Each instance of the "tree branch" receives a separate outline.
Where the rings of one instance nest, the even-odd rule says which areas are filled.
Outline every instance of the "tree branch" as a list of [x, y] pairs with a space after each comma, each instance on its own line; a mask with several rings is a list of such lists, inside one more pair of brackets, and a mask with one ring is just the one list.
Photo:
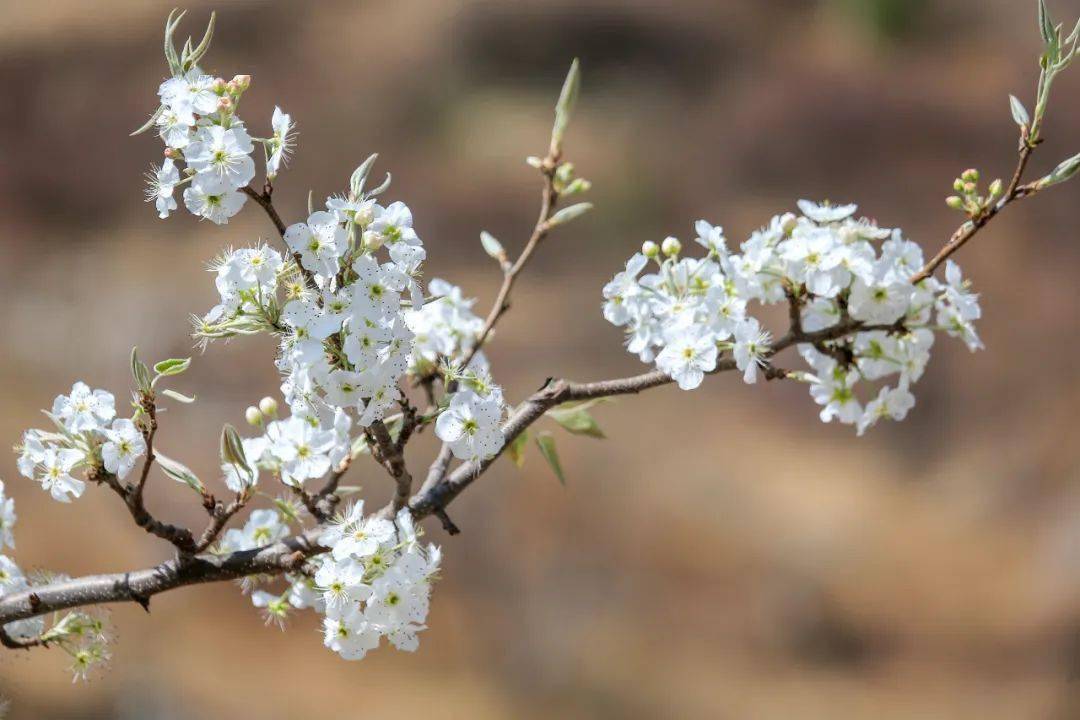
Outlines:
[[1023, 175], [1036, 146], [1041, 140], [1035, 143], [1029, 142], [1027, 130], [1022, 128], [1020, 138], [1017, 164], [1008, 187], [999, 201], [982, 212], [974, 216], [955, 231], [949, 240], [932, 259], [927, 262], [911, 279], [912, 284], [916, 284], [931, 276], [937, 268], [962, 247], [988, 223], [1011, 203], [1033, 194], [1039, 190], [1035, 185], [1021, 185]]
[[315, 529], [260, 549], [240, 551], [221, 556], [209, 554], [175, 558], [152, 568], [131, 572], [89, 576], [51, 583], [0, 596], [0, 626], [14, 621], [74, 607], [117, 602], [136, 602], [145, 607], [152, 596], [182, 586], [236, 579], [256, 574], [275, 575], [293, 570], [307, 558], [327, 550], [316, 543], [321, 529]]

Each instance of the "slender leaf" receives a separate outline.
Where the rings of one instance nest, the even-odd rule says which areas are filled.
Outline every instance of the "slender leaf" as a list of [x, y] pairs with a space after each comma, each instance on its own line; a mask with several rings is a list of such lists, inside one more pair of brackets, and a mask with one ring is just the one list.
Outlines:
[[593, 207], [592, 203], [584, 202], [563, 208], [554, 214], [548, 221], [548, 226], [553, 227], [567, 223], [585, 214]]
[[511, 442], [507, 449], [509, 456], [517, 468], [522, 468], [524, 464], [524, 452], [527, 445], [528, 437], [528, 431], [523, 431]]
[[1014, 96], [1010, 94], [1010, 106], [1014, 120], [1020, 127], [1026, 127], [1030, 125], [1030, 117], [1022, 102]]
[[606, 437], [596, 421], [588, 411], [580, 408], [572, 408], [560, 409], [556, 408], [545, 413], [562, 427], [570, 433], [602, 439]]
[[161, 467], [162, 471], [169, 477], [188, 486], [199, 493], [205, 492], [204, 486], [200, 479], [188, 468], [180, 462], [166, 456], [158, 450], [155, 450], [155, 456], [157, 464]]
[[191, 363], [191, 358], [175, 358], [159, 362], [154, 365], [154, 371], [160, 376], [172, 376], [181, 374], [189, 368]]
[[196, 398], [191, 396], [187, 396], [171, 389], [166, 389], [161, 391], [163, 395], [179, 402], [186, 404], [190, 404], [195, 402]]
[[541, 453], [562, 485], [566, 486], [566, 481], [556, 448], [555, 439], [550, 433], [542, 432], [536, 437], [536, 443]]

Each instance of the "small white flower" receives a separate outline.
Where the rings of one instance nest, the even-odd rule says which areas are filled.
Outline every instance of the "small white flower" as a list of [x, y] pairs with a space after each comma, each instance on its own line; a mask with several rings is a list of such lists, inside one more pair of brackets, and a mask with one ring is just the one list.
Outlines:
[[691, 390], [700, 386], [706, 373], [715, 370], [718, 356], [718, 350], [713, 336], [708, 333], [688, 331], [680, 334], [668, 343], [657, 357], [656, 362], [658, 369], [673, 378], [682, 390]]
[[862, 408], [852, 389], [858, 378], [858, 371], [854, 369], [846, 372], [837, 367], [834, 372], [821, 378], [810, 386], [811, 395], [818, 404], [824, 406], [820, 413], [820, 417], [823, 422], [829, 422], [834, 418], [845, 424], [855, 424], [863, 414]]
[[219, 225], [227, 223], [229, 219], [238, 213], [248, 198], [214, 175], [208, 173], [196, 175], [190, 187], [185, 189], [183, 195], [185, 205], [192, 214], [211, 221]]
[[174, 197], [174, 190], [180, 180], [179, 173], [172, 159], [166, 159], [160, 167], [155, 168], [147, 175], [148, 181], [148, 187], [146, 193], [146, 202], [154, 202], [160, 218], [165, 220], [171, 212], [177, 208], [177, 203]]
[[436, 420], [436, 435], [450, 446], [454, 456], [464, 460], [483, 459], [495, 455], [503, 446], [504, 438], [499, 425], [502, 413], [502, 392], [493, 392], [485, 398], [470, 390], [463, 390], [454, 394], [447, 409]]
[[851, 287], [851, 293], [848, 306], [851, 317], [869, 324], [887, 325], [898, 321], [907, 312], [913, 289], [911, 285], [905, 281], [869, 284], [857, 277]]
[[253, 149], [253, 144], [250, 137], [242, 127], [234, 127], [227, 129], [218, 125], [209, 125], [199, 130], [194, 141], [189, 144], [184, 153], [188, 166], [201, 175], [209, 175], [218, 179], [231, 188], [243, 187], [251, 181], [255, 173], [255, 165], [250, 155]]
[[906, 383], [902, 382], [900, 386], [895, 388], [883, 387], [876, 398], [868, 403], [857, 425], [857, 434], [861, 436], [870, 427], [876, 424], [878, 420], [888, 417], [896, 421], [902, 421], [915, 403], [914, 397], [909, 391]]
[[269, 142], [270, 153], [266, 163], [267, 173], [268, 178], [273, 179], [277, 176], [281, 166], [287, 162], [295, 144], [295, 127], [289, 114], [283, 112], [279, 107], [275, 106], [271, 124], [273, 134]]
[[107, 440], [102, 447], [102, 457], [105, 469], [123, 480], [133, 468], [138, 458], [144, 454], [146, 449], [145, 441], [142, 433], [130, 419], [118, 419], [113, 422], [111, 429], [103, 431]]
[[284, 238], [290, 249], [299, 254], [304, 267], [311, 272], [326, 277], [331, 277], [338, 273], [340, 256], [344, 253], [347, 239], [345, 232], [334, 215], [325, 211], [317, 211], [309, 216], [305, 223], [296, 223], [286, 230]]
[[201, 115], [210, 115], [217, 110], [219, 97], [213, 88], [214, 84], [214, 78], [204, 74], [197, 68], [193, 68], [184, 75], [171, 78], [163, 82], [159, 88], [159, 95], [163, 104], [177, 112], [192, 112]]
[[6, 546], [14, 549], [15, 545], [13, 530], [17, 520], [13, 498], [7, 498], [4, 493], [4, 483], [0, 480], [0, 551]]
[[757, 369], [766, 365], [771, 343], [771, 335], [768, 331], [762, 330], [758, 321], [754, 318], [748, 318], [736, 327], [734, 335], [734, 344], [733, 353], [738, 369], [744, 372], [744, 382], [751, 384], [756, 383]]
[[77, 498], [81, 496], [85, 489], [85, 482], [71, 476], [71, 470], [85, 458], [81, 451], [73, 449], [60, 449], [50, 448], [45, 451], [44, 456], [40, 464], [41, 468], [38, 480], [54, 499], [61, 502], [70, 502], [72, 497]]
[[115, 403], [113, 395], [103, 390], [92, 390], [82, 381], [74, 383], [69, 396], [59, 396], [54, 400], [52, 414], [61, 420], [69, 431], [76, 433], [86, 431], [98, 430], [115, 416]]

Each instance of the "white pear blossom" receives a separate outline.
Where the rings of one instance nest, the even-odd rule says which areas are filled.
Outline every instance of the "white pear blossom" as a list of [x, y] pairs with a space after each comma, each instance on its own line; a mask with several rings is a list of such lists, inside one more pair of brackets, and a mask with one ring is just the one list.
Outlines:
[[81, 381], [74, 384], [69, 395], [56, 397], [53, 404], [52, 414], [62, 422], [68, 430], [75, 433], [100, 429], [115, 416], [115, 400], [112, 394], [104, 390], [92, 390]]
[[172, 159], [167, 159], [158, 167], [153, 167], [151, 171], [147, 176], [148, 180], [148, 186], [146, 194], [146, 202], [154, 202], [161, 219], [167, 218], [171, 212], [177, 208], [177, 203], [174, 197], [175, 188], [180, 181], [179, 173]]
[[251, 181], [255, 173], [254, 161], [251, 157], [253, 142], [243, 127], [237, 126], [226, 128], [220, 125], [210, 125], [199, 129], [193, 142], [188, 145], [184, 152], [184, 156], [190, 168], [194, 170], [201, 176], [211, 176], [233, 189], [243, 187]]
[[17, 519], [15, 508], [14, 499], [5, 495], [5, 489], [3, 481], [0, 481], [0, 551], [6, 546], [11, 548], [15, 548], [14, 529]]
[[293, 150], [295, 143], [295, 127], [289, 114], [283, 112], [279, 107], [275, 106], [272, 117], [271, 126], [273, 133], [268, 144], [269, 153], [266, 163], [267, 175], [271, 180], [276, 177], [282, 165], [286, 163]]
[[60, 449], [50, 448], [45, 451], [40, 464], [37, 479], [45, 490], [49, 491], [54, 499], [61, 502], [70, 502], [72, 497], [79, 499], [87, 486], [83, 480], [72, 477], [71, 472], [73, 468], [84, 460], [84, 453], [74, 449]]
[[328, 277], [335, 275], [339, 268], [339, 259], [344, 252], [347, 237], [345, 232], [334, 215], [325, 211], [317, 211], [309, 216], [306, 222], [295, 224], [286, 229], [284, 239], [292, 251], [299, 254], [304, 267], [311, 272]]
[[436, 420], [436, 435], [449, 445], [455, 457], [466, 460], [481, 459], [493, 456], [503, 447], [504, 439], [499, 425], [502, 414], [502, 391], [494, 391], [485, 398], [470, 390], [463, 390], [454, 394], [447, 409]]
[[184, 190], [183, 196], [186, 208], [193, 214], [219, 225], [227, 223], [229, 219], [237, 214], [246, 202], [246, 196], [239, 192], [215, 175], [210, 173], [196, 175], [190, 186]]
[[102, 457], [104, 466], [107, 471], [114, 474], [121, 479], [126, 478], [133, 468], [136, 462], [146, 451], [146, 444], [142, 433], [130, 419], [116, 419], [112, 424], [111, 428], [103, 433], [107, 441], [102, 445]]
[[770, 350], [771, 336], [769, 332], [761, 328], [759, 322], [753, 318], [748, 318], [737, 326], [734, 333], [734, 343], [733, 352], [737, 367], [744, 373], [744, 382], [751, 384], [756, 383], [757, 369], [766, 365], [768, 354]]
[[675, 380], [681, 389], [688, 390], [694, 389], [702, 383], [705, 373], [713, 371], [716, 367], [718, 352], [715, 340], [709, 333], [688, 332], [680, 333], [674, 340], [668, 342], [657, 358], [657, 367]]
[[876, 398], [868, 403], [857, 424], [857, 433], [861, 436], [871, 426], [881, 419], [888, 417], [895, 421], [902, 421], [915, 403], [914, 396], [910, 393], [906, 384], [902, 382], [900, 386], [894, 388], [882, 387]]

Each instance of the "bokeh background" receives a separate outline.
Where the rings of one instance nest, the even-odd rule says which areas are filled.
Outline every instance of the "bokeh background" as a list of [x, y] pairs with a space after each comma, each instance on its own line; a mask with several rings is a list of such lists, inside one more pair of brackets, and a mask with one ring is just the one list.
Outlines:
[[[60, 651], [0, 655], [0, 695], [11, 701], [10, 718], [280, 718], [412, 715], [430, 718], [1063, 719], [1080, 717], [1080, 371], [1077, 366], [1078, 185], [1069, 185], [1011, 209], [959, 255], [983, 295], [985, 352], [971, 355], [957, 342], [939, 341], [910, 418], [857, 439], [847, 428], [822, 425], [804, 388], [717, 377], [691, 396], [668, 387], [597, 410], [609, 439], [559, 438], [569, 485], [560, 487], [532, 448], [523, 472], [501, 462], [452, 507], [463, 534], [451, 540], [431, 521], [428, 536], [446, 546], [445, 574], [418, 654], [382, 650], [353, 665], [322, 649], [314, 615], [298, 615], [286, 634], [267, 627], [233, 585], [205, 586], [157, 596], [148, 615], [134, 605], [110, 610], [118, 634], [108, 672], [72, 686]], [[243, 114], [252, 128], [266, 127], [275, 102], [300, 122], [299, 150], [275, 194], [286, 220], [300, 217], [310, 188], [317, 199], [343, 188], [352, 169], [371, 151], [395, 174], [391, 197], [409, 202], [429, 252], [428, 273], [460, 283], [486, 309], [499, 280], [477, 239], [482, 228], [518, 249], [533, 221], [540, 187], [523, 157], [545, 149], [553, 102], [570, 57], [582, 57], [584, 91], [567, 140], [568, 155], [594, 184], [595, 213], [557, 234], [541, 251], [490, 351], [497, 377], [516, 401], [554, 374], [588, 381], [642, 370], [601, 316], [599, 289], [643, 240], [688, 233], [699, 216], [723, 225], [735, 243], [800, 197], [859, 201], [863, 212], [935, 249], [958, 221], [942, 202], [956, 173], [973, 164], [992, 177], [1011, 172], [1016, 139], [1005, 96], [1032, 97], [1038, 48], [1034, 0], [689, 0], [219, 2], [218, 36], [205, 67], [222, 75], [253, 74]], [[198, 223], [183, 211], [164, 223], [142, 201], [142, 173], [161, 150], [154, 136], [127, 137], [152, 108], [164, 71], [159, 34], [169, 3], [145, 0], [0, 2], [0, 327], [1, 437], [11, 445], [76, 378], [125, 394], [131, 345], [149, 359], [189, 354], [187, 315], [212, 306], [216, 294], [203, 264], [221, 248], [274, 235], [254, 206], [226, 228]], [[81, 574], [148, 566], [167, 557], [168, 547], [134, 528], [115, 498], [92, 487], [80, 502], [61, 507], [17, 473], [10, 455], [0, 465], [19, 512], [17, 561], [23, 566]], [[176, 385], [199, 402], [166, 412], [159, 445], [212, 478], [219, 427], [277, 385], [268, 341], [215, 344]], [[1035, 173], [1080, 150], [1079, 72], [1058, 82]], [[175, 521], [202, 522], [186, 489], [155, 475], [148, 499], [154, 511]], [[353, 472], [374, 503], [386, 500], [391, 484], [372, 465]], [[191, 1], [187, 31], [198, 34], [211, 4]], [[432, 456], [427, 437], [409, 451], [414, 473]], [[1077, 0], [1053, 0], [1057, 16], [1080, 14]]]

